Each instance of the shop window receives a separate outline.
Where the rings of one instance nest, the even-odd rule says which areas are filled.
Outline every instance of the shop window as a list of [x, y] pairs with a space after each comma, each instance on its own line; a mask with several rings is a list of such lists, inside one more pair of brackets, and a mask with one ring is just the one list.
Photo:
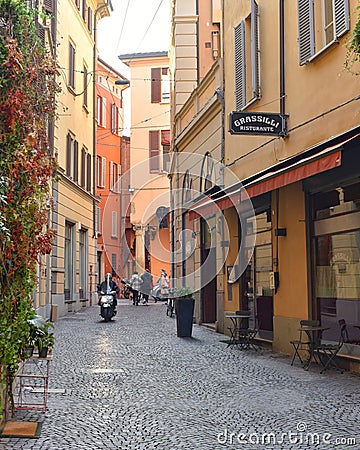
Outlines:
[[[346, 321], [349, 334], [360, 343], [359, 322], [360, 318], [358, 314], [360, 303], [360, 183], [345, 184], [327, 192], [318, 193], [312, 196], [314, 224], [314, 264], [313, 277], [315, 300], [315, 311], [323, 326], [329, 328], [324, 334], [324, 339], [334, 341], [338, 340], [339, 330], [338, 321], [342, 319]], [[342, 351], [347, 351], [347, 346]]]

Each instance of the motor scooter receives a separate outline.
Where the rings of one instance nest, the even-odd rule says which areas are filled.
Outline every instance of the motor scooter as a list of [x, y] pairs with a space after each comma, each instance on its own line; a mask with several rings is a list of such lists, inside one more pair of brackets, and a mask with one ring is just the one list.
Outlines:
[[126, 299], [128, 299], [130, 298], [131, 288], [130, 281], [127, 279], [121, 279], [121, 283], [123, 284], [122, 292], [122, 296]]
[[107, 292], [100, 291], [98, 292], [99, 298], [98, 304], [100, 307], [100, 314], [103, 319], [107, 322], [109, 321], [116, 315], [117, 311], [115, 310], [114, 301], [114, 295], [116, 295], [116, 291], [113, 291], [107, 290]]

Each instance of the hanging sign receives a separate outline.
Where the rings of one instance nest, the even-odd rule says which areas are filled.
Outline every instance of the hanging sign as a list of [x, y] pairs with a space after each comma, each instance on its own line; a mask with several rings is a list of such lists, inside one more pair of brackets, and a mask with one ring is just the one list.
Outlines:
[[252, 135], [268, 135], [283, 136], [287, 134], [286, 119], [283, 115], [274, 113], [265, 113], [237, 112], [235, 111], [230, 113], [230, 128], [229, 130], [231, 134]]

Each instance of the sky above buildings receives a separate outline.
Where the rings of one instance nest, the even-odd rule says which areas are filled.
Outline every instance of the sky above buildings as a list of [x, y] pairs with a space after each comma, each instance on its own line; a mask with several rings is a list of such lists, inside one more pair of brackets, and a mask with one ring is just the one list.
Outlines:
[[119, 54], [161, 51], [168, 51], [170, 42], [170, 0], [112, 0], [113, 10], [110, 17], [103, 18], [98, 25], [98, 46], [100, 58], [118, 70], [122, 73], [127, 70], [119, 63], [118, 56]]

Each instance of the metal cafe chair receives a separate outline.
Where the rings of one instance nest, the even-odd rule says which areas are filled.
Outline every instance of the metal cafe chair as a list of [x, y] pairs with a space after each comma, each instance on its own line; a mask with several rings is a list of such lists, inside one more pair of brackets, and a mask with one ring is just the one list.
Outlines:
[[251, 346], [256, 352], [260, 346], [256, 344], [255, 339], [258, 332], [259, 332], [261, 320], [261, 316], [259, 315], [255, 315], [254, 322], [254, 326], [247, 329], [247, 336], [248, 348]]
[[[349, 336], [349, 332], [348, 331], [347, 326], [346, 327], [344, 333], [344, 343], [355, 344], [360, 344], [360, 340], [358, 339], [353, 339], [353, 338]], [[340, 327], [341, 327], [342, 323], [343, 324], [347, 325], [345, 319], [340, 319], [338, 323], [339, 323]], [[357, 327], [356, 325], [355, 327]]]
[[[258, 347], [255, 342], [255, 338], [259, 330], [260, 315], [255, 315], [254, 322], [253, 326], [248, 327], [240, 327], [238, 331], [239, 340], [239, 344], [241, 349], [248, 349], [251, 347], [257, 351]], [[250, 311], [245, 311], [239, 310], [241, 311], [236, 311], [236, 314], [244, 316], [248, 316], [250, 318], [251, 314]]]
[[[347, 329], [346, 325], [345, 320], [339, 320], [340, 329], [340, 333], [338, 343], [332, 344], [322, 343], [318, 344], [316, 349], [320, 363], [322, 364], [323, 368], [320, 372], [321, 374], [328, 369], [332, 367], [338, 370], [342, 373], [345, 371], [337, 365], [336, 361], [336, 357], [338, 353], [342, 347], [346, 339], [347, 333]], [[324, 362], [322, 358], [326, 359]]]
[[236, 316], [239, 316], [237, 320], [235, 317], [232, 318], [233, 326], [228, 328], [230, 332], [230, 341], [228, 345], [234, 344], [238, 345], [242, 349], [248, 347], [246, 335], [248, 328], [242, 327], [242, 320], [250, 318], [251, 312], [248, 310], [237, 310], [235, 313]]
[[[309, 347], [310, 343], [308, 336], [305, 332], [301, 331], [299, 333], [299, 338], [294, 340], [290, 341], [294, 349], [293, 357], [292, 358], [291, 365], [293, 365], [296, 357], [299, 359], [301, 364], [303, 364], [304, 363], [299, 352], [299, 351], [304, 350], [309, 351]], [[317, 320], [300, 320], [300, 328], [304, 326], [319, 326], [320, 322]], [[306, 336], [304, 339], [304, 335]]]

